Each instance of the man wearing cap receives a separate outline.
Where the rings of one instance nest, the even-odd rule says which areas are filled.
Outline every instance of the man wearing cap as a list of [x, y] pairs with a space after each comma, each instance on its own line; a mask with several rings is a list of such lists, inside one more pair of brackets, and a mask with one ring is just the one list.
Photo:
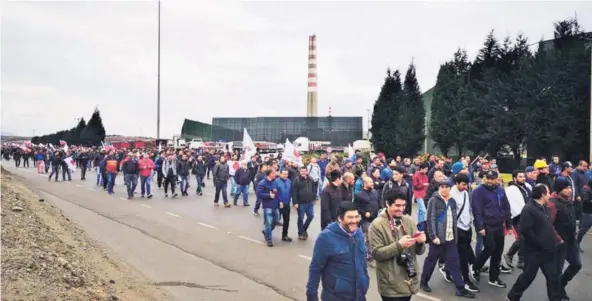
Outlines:
[[527, 166], [525, 170], [526, 182], [525, 184], [529, 185], [531, 189], [536, 185], [536, 180], [538, 175], [538, 171], [533, 168], [535, 167], [531, 166]]
[[476, 188], [472, 193], [472, 201], [471, 206], [473, 210], [475, 228], [478, 234], [483, 237], [484, 248], [477, 258], [469, 275], [474, 282], [480, 282], [480, 272], [488, 259], [490, 259], [489, 284], [496, 287], [505, 288], [506, 284], [500, 280], [499, 276], [500, 272], [500, 264], [504, 248], [504, 223], [508, 230], [512, 230], [511, 212], [509, 203], [503, 189], [498, 189], [498, 173], [490, 169], [485, 175], [484, 183]]
[[454, 183], [449, 178], [439, 182], [438, 192], [433, 194], [428, 202], [427, 219], [427, 230], [430, 246], [428, 255], [425, 259], [421, 275], [420, 288], [428, 293], [432, 291], [428, 284], [435, 267], [440, 257], [445, 259], [447, 272], [449, 272], [456, 287], [456, 295], [461, 297], [474, 298], [474, 294], [465, 289], [465, 284], [461, 275], [459, 263], [459, 256], [456, 242], [458, 239], [458, 232], [457, 223], [458, 215], [457, 202], [451, 197], [450, 190]]
[[575, 201], [578, 196], [578, 192], [579, 190], [577, 185], [575, 185], [575, 182], [571, 175], [573, 171], [573, 165], [568, 161], [567, 161], [561, 164], [561, 171], [559, 176], [565, 178], [569, 183], [572, 188], [572, 194], [570, 198], [570, 200]]
[[533, 166], [537, 171], [538, 169], [538, 174], [536, 184], [541, 183], [547, 185], [553, 192], [553, 185], [554, 183], [553, 178], [549, 172], [549, 169], [547, 164], [544, 160], [540, 159], [536, 160]]
[[563, 298], [569, 300], [565, 288], [569, 282], [573, 279], [580, 270], [582, 266], [581, 255], [577, 244], [576, 235], [576, 221], [574, 203], [571, 199], [573, 194], [571, 184], [566, 178], [559, 176], [555, 182], [554, 192], [548, 205], [549, 211], [549, 218], [554, 227], [556, 233], [557, 239], [560, 243], [557, 250], [557, 270], [562, 272], [566, 261], [569, 265], [560, 277], [560, 292], [563, 296]]

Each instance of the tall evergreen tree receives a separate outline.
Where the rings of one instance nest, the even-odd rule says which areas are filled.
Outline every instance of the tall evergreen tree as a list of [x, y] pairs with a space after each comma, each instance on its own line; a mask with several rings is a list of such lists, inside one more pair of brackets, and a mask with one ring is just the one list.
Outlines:
[[75, 129], [75, 140], [74, 140], [70, 142], [69, 140], [69, 143], [78, 145], [79, 144], [84, 144], [84, 140], [82, 138], [82, 133], [84, 129], [86, 126], [86, 122], [84, 118], [82, 117], [81, 117]]
[[82, 138], [85, 143], [96, 146], [100, 146], [103, 141], [105, 140], [106, 134], [98, 108], [96, 108], [92, 115], [82, 133]]
[[395, 134], [393, 130], [396, 124], [396, 120], [394, 120], [393, 115], [397, 114], [398, 105], [396, 98], [400, 96], [402, 89], [401, 84], [400, 73], [397, 69], [393, 74], [389, 68], [379, 96], [374, 105], [370, 131], [373, 134], [371, 140], [376, 151], [385, 153], [388, 156], [394, 156], [396, 151]]
[[407, 157], [415, 156], [421, 149], [425, 140], [425, 110], [418, 81], [416, 75], [416, 69], [413, 62], [409, 65], [403, 83], [403, 92], [398, 113], [396, 114], [397, 126], [393, 129], [396, 133], [396, 142], [397, 146], [396, 150], [398, 154]]

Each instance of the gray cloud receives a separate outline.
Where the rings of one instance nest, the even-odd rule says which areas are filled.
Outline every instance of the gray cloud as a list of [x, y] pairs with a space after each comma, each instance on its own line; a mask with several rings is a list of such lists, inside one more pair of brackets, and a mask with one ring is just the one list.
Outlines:
[[[415, 62], [421, 88], [425, 90], [433, 86], [439, 66], [459, 47], [465, 47], [473, 56], [488, 32], [494, 28], [500, 38], [523, 31], [533, 42], [552, 37], [552, 22], [577, 14], [584, 28], [592, 29], [592, 2], [450, 3], [351, 3], [195, 1], [171, 1], [163, 1], [162, 14], [161, 135], [167, 137], [179, 132], [184, 117], [209, 122], [213, 116], [305, 115], [308, 34], [318, 35], [319, 93], [319, 114], [324, 115], [332, 108], [333, 115], [364, 116], [377, 96], [387, 67], [405, 69], [411, 60]], [[108, 133], [156, 135], [156, 2], [8, 2], [2, 9], [2, 52], [1, 57], [2, 95], [2, 130], [16, 134], [47, 133], [73, 126], [80, 115], [88, 118], [96, 105], [100, 107]]]

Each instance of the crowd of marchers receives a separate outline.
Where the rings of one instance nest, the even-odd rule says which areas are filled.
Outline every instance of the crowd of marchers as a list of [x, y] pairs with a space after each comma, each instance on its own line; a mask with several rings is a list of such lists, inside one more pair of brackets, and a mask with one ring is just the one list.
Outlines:
[[[209, 181], [215, 188], [213, 203], [217, 207], [221, 198], [226, 208], [250, 205], [250, 188], [255, 191], [254, 215], [263, 214], [264, 225], [261, 234], [268, 247], [274, 247], [273, 232], [277, 225], [281, 227], [281, 241], [288, 244], [293, 239], [288, 236], [292, 208], [297, 211], [297, 239], [307, 240], [309, 227], [315, 216], [315, 204], [320, 203], [319, 219], [322, 231], [315, 242], [306, 291], [308, 300], [318, 300], [318, 288], [322, 281], [321, 300], [363, 301], [369, 287], [369, 268], [375, 270], [379, 293], [383, 300], [408, 300], [421, 290], [428, 293], [432, 291], [429, 285], [434, 270], [438, 270], [456, 296], [473, 298], [477, 296], [483, 283], [499, 288], [507, 288], [502, 275], [521, 269], [520, 275], [507, 294], [507, 301], [517, 301], [534, 280], [540, 268], [546, 277], [548, 298], [552, 301], [569, 300], [569, 284], [582, 267], [580, 243], [592, 225], [592, 174], [586, 161], [560, 163], [558, 156], [549, 164], [542, 158], [524, 170], [513, 171], [511, 182], [504, 184], [494, 159], [463, 157], [456, 162], [431, 156], [424, 162], [420, 157], [387, 159], [379, 153], [366, 163], [358, 151], [349, 158], [323, 153], [304, 164], [299, 160], [291, 161], [269, 155], [258, 155], [240, 159], [240, 154], [224, 151], [208, 150], [102, 149], [79, 147], [60, 149], [9, 147], [3, 146], [2, 155], [5, 160], [13, 160], [16, 167], [29, 167], [29, 159], [40, 173], [49, 173], [48, 180], [71, 180], [72, 165], [79, 167], [81, 180], [85, 180], [87, 169], [95, 169], [96, 186], [102, 186], [108, 194], [113, 194], [116, 177], [123, 176], [129, 200], [136, 197], [139, 183], [141, 198], [152, 198], [151, 186], [154, 181], [165, 197], [188, 196], [190, 186], [195, 185], [195, 194], [201, 197], [203, 188]], [[504, 240], [508, 234], [516, 239], [505, 253]], [[426, 252], [427, 256], [420, 270], [416, 257]], [[415, 202], [418, 212], [411, 212]]]

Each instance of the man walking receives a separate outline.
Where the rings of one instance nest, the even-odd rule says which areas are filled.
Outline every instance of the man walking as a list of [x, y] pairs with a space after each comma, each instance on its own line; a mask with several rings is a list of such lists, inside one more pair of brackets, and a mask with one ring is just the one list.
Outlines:
[[[292, 198], [294, 206], [298, 211], [298, 219], [297, 223], [298, 227], [298, 235], [300, 240], [306, 240], [308, 237], [308, 228], [314, 217], [314, 204], [316, 197], [316, 192], [313, 179], [309, 177], [308, 172], [306, 167], [300, 167], [300, 175], [292, 182]], [[290, 220], [286, 220], [284, 215], [284, 224]], [[306, 213], [306, 221], [304, 221], [304, 216]]]

